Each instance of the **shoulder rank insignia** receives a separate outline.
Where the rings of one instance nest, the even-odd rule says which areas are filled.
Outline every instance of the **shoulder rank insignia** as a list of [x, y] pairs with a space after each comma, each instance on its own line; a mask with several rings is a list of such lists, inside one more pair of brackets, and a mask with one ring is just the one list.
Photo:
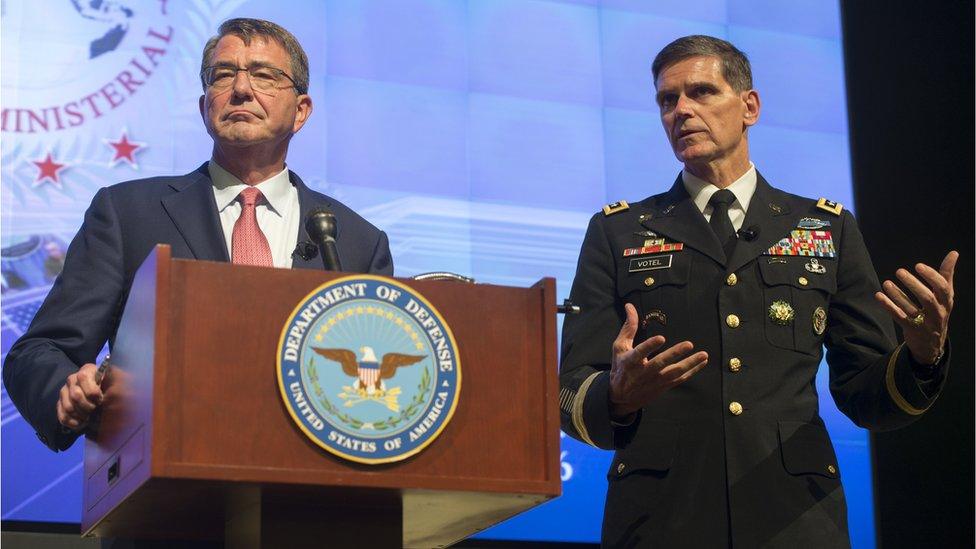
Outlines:
[[825, 199], [827, 198], [820, 198], [815, 206], [818, 208], [824, 210], [838, 216], [840, 215], [843, 209], [843, 205], [838, 203]]
[[609, 216], [629, 209], [629, 204], [625, 201], [621, 200], [604, 206], [603, 211], [605, 216]]

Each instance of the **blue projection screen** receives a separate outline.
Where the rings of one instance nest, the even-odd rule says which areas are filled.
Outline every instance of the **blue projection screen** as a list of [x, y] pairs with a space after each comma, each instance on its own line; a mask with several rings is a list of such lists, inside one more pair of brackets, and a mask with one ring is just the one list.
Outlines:
[[[211, 143], [198, 114], [200, 53], [206, 40], [226, 17], [245, 16], [272, 19], [294, 32], [309, 53], [314, 114], [292, 144], [288, 164], [312, 186], [347, 203], [389, 234], [398, 276], [448, 269], [496, 284], [527, 286], [544, 276], [556, 276], [561, 300], [568, 294], [587, 219], [604, 204], [621, 199], [634, 201], [669, 188], [680, 168], [665, 139], [653, 101], [650, 63], [658, 49], [678, 36], [703, 33], [729, 39], [750, 55], [763, 105], [761, 123], [750, 131], [753, 160], [771, 183], [794, 193], [852, 203], [839, 12], [835, 1], [709, 0], [547, 0], [226, 0], [119, 0], [112, 2], [48, 0], [5, 0], [2, 5], [2, 352], [24, 331], [59, 270], [64, 250], [97, 188], [128, 179], [191, 171], [210, 156]], [[2, 392], [2, 518], [7, 520], [79, 522], [81, 503], [81, 445], [56, 455], [41, 445]], [[609, 455], [564, 437], [562, 451], [564, 496], [482, 534], [490, 539], [598, 541]], [[868, 436], [838, 412], [828, 396], [824, 369], [817, 380], [824, 414], [844, 475], [854, 547], [874, 547]]]

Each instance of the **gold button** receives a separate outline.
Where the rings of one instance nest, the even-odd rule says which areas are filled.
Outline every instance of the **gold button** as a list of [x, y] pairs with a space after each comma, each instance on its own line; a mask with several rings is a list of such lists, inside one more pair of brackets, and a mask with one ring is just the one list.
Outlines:
[[838, 471], [837, 470], [833, 465], [829, 465], [827, 468], [828, 472], [832, 474], [834, 474]]
[[740, 320], [738, 316], [734, 314], [727, 315], [726, 321], [727, 325], [731, 328], [736, 328], [740, 325]]
[[741, 404], [734, 401], [729, 404], [729, 410], [734, 416], [738, 416], [743, 412], [743, 408]]
[[741, 368], [741, 361], [738, 357], [734, 357], [729, 360], [729, 370], [733, 372], [738, 372]]
[[807, 278], [802, 276], [798, 278], [798, 283], [802, 286], [807, 286], [809, 282]]
[[735, 273], [730, 273], [732, 274], [729, 274], [726, 280], [726, 284], [729, 286], [733, 286], [737, 284], [737, 277]]
[[644, 284], [647, 286], [651, 286], [655, 283], [655, 279], [652, 277], [648, 277], [644, 280]]
[[620, 474], [624, 471], [625, 467], [625, 464], [623, 463], [619, 463], [617, 467], [617, 473]]

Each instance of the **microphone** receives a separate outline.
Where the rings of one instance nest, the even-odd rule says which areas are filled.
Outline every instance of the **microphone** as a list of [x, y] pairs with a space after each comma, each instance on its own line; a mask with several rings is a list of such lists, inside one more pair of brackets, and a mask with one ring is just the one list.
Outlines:
[[336, 246], [335, 238], [337, 226], [334, 214], [327, 209], [321, 208], [308, 213], [305, 223], [305, 229], [312, 241], [316, 245], [321, 253], [325, 269], [331, 271], [341, 271], [341, 265]]
[[754, 240], [758, 237], [760, 231], [760, 227], [758, 225], [754, 225], [747, 228], [743, 228], [736, 232], [738, 235], [745, 240], [750, 242]]

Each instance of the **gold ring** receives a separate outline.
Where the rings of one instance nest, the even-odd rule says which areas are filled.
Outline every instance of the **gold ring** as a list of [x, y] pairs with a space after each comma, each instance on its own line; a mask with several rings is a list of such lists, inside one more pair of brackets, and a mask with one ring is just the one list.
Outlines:
[[910, 321], [913, 326], [918, 327], [922, 325], [924, 321], [924, 314], [920, 311], [916, 316], [909, 318]]

